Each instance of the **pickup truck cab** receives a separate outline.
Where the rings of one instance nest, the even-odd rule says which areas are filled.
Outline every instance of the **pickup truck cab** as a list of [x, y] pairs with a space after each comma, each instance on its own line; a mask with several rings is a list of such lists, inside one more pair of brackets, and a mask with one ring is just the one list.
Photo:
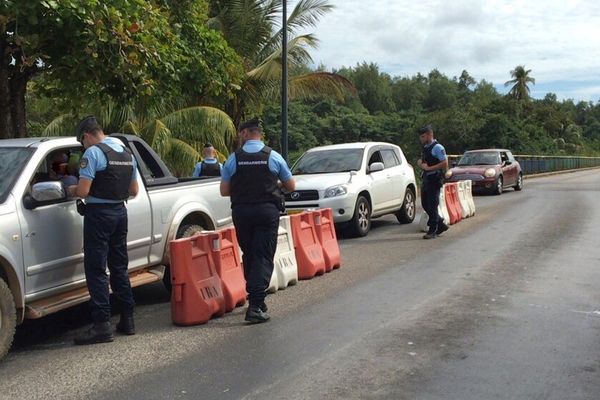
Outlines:
[[[0, 139], [0, 359], [10, 349], [16, 325], [26, 318], [38, 318], [88, 300], [89, 296], [85, 282], [83, 263], [83, 217], [77, 213], [76, 199], [66, 197], [65, 186], [53, 172], [56, 160], [74, 161], [75, 169], [72, 174], [77, 174], [78, 158], [84, 151], [75, 138], [58, 138]], [[191, 235], [197, 231], [215, 229], [231, 223], [230, 206], [219, 194], [219, 178], [191, 178], [179, 179], [172, 175], [164, 163], [146, 143], [137, 136], [114, 134], [130, 149], [137, 162], [139, 173], [138, 181], [140, 189], [137, 196], [127, 201], [129, 220], [128, 245], [130, 278], [133, 287], [164, 279], [166, 286], [170, 285], [168, 242], [175, 238]]]
[[344, 224], [354, 236], [364, 236], [368, 234], [372, 219], [388, 214], [395, 214], [400, 223], [410, 223], [415, 219], [416, 203], [416, 187], [414, 171], [412, 167], [407, 161], [400, 147], [389, 143], [370, 142], [340, 144], [313, 148], [304, 153], [293, 166], [292, 171], [296, 180], [296, 191], [285, 194], [286, 207], [289, 211], [313, 208], [332, 208], [336, 224]]

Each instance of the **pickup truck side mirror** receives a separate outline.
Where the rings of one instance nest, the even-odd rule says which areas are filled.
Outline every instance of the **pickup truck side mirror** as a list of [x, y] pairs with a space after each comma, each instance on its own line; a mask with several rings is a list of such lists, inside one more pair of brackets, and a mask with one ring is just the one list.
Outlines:
[[374, 172], [381, 171], [384, 169], [384, 164], [381, 162], [373, 162], [369, 167], [369, 171], [370, 173]]
[[26, 209], [34, 209], [35, 207], [56, 201], [65, 200], [67, 197], [63, 184], [57, 181], [53, 181], [49, 182], [42, 182], [34, 184], [32, 188], [31, 195], [26, 196], [24, 199], [24, 205]]

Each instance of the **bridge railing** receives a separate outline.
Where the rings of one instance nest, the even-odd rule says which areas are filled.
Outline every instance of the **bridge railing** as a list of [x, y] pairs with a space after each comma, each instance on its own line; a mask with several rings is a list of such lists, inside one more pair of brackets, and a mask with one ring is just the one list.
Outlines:
[[[600, 157], [568, 156], [550, 156], [528, 155], [514, 155], [515, 158], [521, 166], [522, 170], [525, 175], [566, 170], [568, 170], [595, 167], [600, 167]], [[449, 155], [448, 157], [450, 163], [459, 161], [462, 156], [460, 155]]]

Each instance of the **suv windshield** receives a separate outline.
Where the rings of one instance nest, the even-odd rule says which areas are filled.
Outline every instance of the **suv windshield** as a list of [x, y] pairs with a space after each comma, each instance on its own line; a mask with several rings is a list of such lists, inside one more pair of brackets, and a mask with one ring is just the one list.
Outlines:
[[32, 152], [32, 150], [28, 148], [22, 148], [0, 147], [0, 203], [4, 203], [11, 189], [19, 174], [23, 168]]
[[500, 156], [498, 152], [491, 151], [489, 152], [469, 152], [465, 153], [459, 162], [458, 166], [485, 165], [496, 165], [500, 164]]
[[363, 149], [332, 149], [330, 150], [323, 150], [308, 152], [303, 155], [295, 164], [292, 171], [293, 175], [309, 174], [330, 173], [356, 171], [360, 170], [363, 154]]

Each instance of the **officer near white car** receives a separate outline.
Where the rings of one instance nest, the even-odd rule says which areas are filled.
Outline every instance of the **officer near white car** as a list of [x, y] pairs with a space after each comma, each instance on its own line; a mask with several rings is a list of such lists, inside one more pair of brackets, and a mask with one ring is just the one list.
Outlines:
[[78, 185], [69, 187], [70, 195], [85, 199], [84, 224], [84, 267], [87, 285], [90, 295], [90, 308], [93, 325], [86, 333], [75, 339], [75, 344], [82, 345], [113, 341], [112, 327], [110, 323], [111, 311], [109, 287], [109, 278], [106, 272], [107, 265], [110, 272], [110, 286], [121, 312], [120, 320], [116, 327], [117, 332], [128, 335], [135, 334], [133, 315], [134, 301], [128, 274], [128, 262], [127, 241], [128, 223], [127, 210], [124, 203], [130, 196], [137, 196], [138, 190], [136, 160], [118, 139], [105, 136], [102, 128], [94, 116], [88, 116], [81, 121], [76, 129], [77, 140], [83, 145], [86, 150], [81, 159]]
[[287, 164], [280, 154], [276, 152], [262, 142], [263, 132], [260, 119], [253, 119], [240, 125], [238, 131], [242, 147], [229, 157], [223, 168], [220, 190], [222, 196], [231, 196], [232, 216], [238, 240], [243, 253], [243, 264], [249, 303], [245, 318], [251, 324], [267, 322], [270, 318], [264, 301], [274, 267], [274, 257], [276, 249], [280, 214], [283, 210], [283, 200], [280, 188], [282, 187], [290, 192], [295, 191], [295, 181]]
[[443, 219], [438, 212], [440, 193], [443, 183], [444, 170], [447, 169], [448, 163], [446, 153], [444, 147], [434, 139], [433, 129], [431, 125], [427, 125], [419, 130], [420, 141], [423, 146], [421, 159], [418, 160], [418, 165], [422, 170], [421, 200], [423, 208], [428, 215], [428, 232], [422, 237], [425, 239], [432, 239], [448, 230], [448, 225], [444, 223]]

